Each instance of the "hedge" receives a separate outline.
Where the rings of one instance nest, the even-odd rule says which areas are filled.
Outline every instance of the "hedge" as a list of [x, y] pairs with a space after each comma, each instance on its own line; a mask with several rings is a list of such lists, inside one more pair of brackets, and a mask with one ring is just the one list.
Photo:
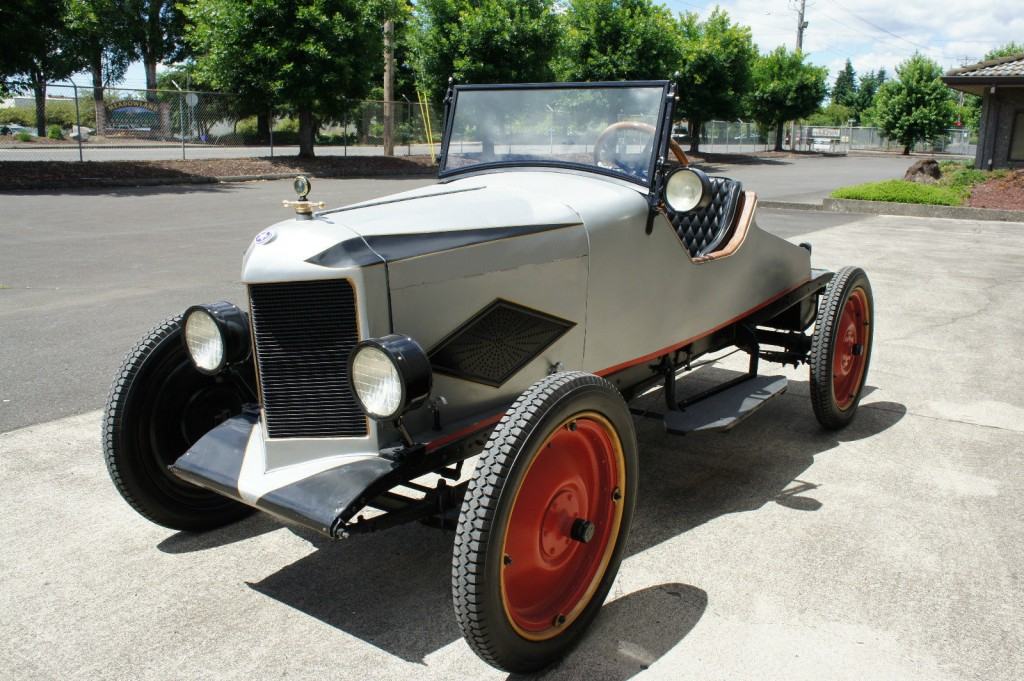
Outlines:
[[934, 205], [959, 206], [969, 193], [970, 188], [954, 187], [932, 184], [924, 184], [901, 180], [888, 180], [843, 187], [835, 190], [831, 193], [832, 198]]

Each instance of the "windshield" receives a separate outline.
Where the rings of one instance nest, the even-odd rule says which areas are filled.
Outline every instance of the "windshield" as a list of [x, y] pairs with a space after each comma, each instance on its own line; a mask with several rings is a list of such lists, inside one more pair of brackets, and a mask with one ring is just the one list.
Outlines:
[[442, 156], [441, 176], [487, 164], [576, 166], [619, 176], [648, 185], [656, 150], [655, 136], [665, 100], [665, 83], [641, 84], [528, 86], [491, 89], [483, 87], [457, 88]]

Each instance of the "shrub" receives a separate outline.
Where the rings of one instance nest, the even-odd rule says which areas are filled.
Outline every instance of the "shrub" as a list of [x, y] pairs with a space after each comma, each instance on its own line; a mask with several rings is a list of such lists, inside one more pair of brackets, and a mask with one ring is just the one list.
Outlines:
[[255, 116], [240, 119], [235, 126], [235, 132], [243, 137], [255, 137], [257, 132], [257, 120]]
[[54, 140], [63, 140], [64, 138], [62, 129], [60, 125], [50, 125], [47, 132], [47, 137]]
[[16, 139], [20, 142], [29, 142], [33, 141], [33, 136], [27, 132], [21, 131], [15, 135]]
[[10, 124], [12, 123], [25, 126], [33, 126], [35, 123], [35, 117], [34, 110], [26, 107], [7, 107], [5, 108], [0, 108], [0, 124]]
[[953, 187], [936, 184], [931, 185], [911, 182], [903, 180], [887, 180], [840, 188], [832, 192], [832, 198], [891, 202], [954, 206], [961, 205], [969, 192], [959, 187]]

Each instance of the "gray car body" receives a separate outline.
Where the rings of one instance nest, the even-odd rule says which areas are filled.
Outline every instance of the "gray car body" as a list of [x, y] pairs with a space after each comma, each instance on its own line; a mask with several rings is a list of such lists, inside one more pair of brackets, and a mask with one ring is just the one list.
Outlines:
[[[578, 369], [621, 381], [621, 369], [644, 362], [727, 325], [810, 279], [809, 252], [751, 225], [741, 246], [727, 257], [701, 262], [692, 259], [665, 214], [657, 214], [648, 234], [648, 188], [601, 174], [559, 169], [511, 168], [499, 171], [470, 173], [443, 183], [274, 225], [251, 244], [243, 257], [242, 280], [247, 284], [347, 278], [355, 288], [361, 339], [406, 333], [428, 350], [495, 300], [503, 300], [572, 322], [572, 328], [497, 387], [435, 372], [431, 396], [436, 406], [443, 397], [443, 431], [434, 430], [430, 405], [407, 414], [405, 424], [415, 440], [430, 443], [493, 421], [525, 389], [555, 368]], [[252, 504], [268, 492], [349, 461], [378, 456], [382, 447], [398, 439], [391, 426], [372, 423], [366, 438], [270, 439], [260, 422], [249, 435], [238, 483], [240, 497]]]

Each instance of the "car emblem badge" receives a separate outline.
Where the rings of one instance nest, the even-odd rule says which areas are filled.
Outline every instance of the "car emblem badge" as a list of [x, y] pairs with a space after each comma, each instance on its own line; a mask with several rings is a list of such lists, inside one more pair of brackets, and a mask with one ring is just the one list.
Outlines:
[[270, 242], [274, 239], [276, 235], [274, 231], [270, 230], [265, 230], [257, 235], [254, 240], [257, 245], [263, 245]]

